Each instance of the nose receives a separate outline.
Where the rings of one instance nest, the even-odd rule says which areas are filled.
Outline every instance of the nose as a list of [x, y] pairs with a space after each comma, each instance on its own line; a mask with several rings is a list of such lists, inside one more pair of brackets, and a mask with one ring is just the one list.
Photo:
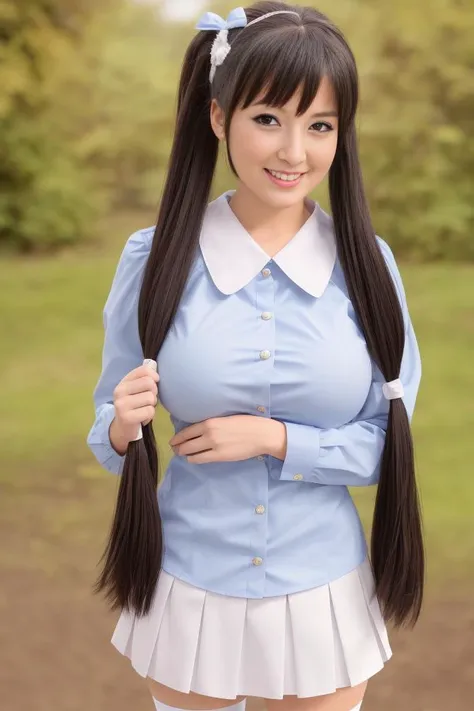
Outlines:
[[278, 159], [285, 162], [291, 167], [295, 169], [306, 163], [306, 152], [305, 137], [301, 131], [293, 130], [284, 133], [282, 137], [282, 144], [278, 152]]

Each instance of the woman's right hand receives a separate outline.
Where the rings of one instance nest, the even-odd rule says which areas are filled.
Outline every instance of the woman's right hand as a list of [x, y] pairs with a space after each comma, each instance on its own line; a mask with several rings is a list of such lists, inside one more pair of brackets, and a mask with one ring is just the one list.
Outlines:
[[154, 417], [158, 400], [158, 382], [160, 377], [156, 370], [156, 361], [148, 360], [146, 364], [141, 365], [128, 373], [118, 384], [114, 390], [113, 397], [115, 412], [115, 424], [114, 428], [122, 443], [128, 443], [136, 438], [140, 430], [140, 426], [148, 424]]

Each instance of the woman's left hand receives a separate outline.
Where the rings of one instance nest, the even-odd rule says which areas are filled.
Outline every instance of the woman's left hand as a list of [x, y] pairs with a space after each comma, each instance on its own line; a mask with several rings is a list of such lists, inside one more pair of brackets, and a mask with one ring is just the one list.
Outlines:
[[[179, 456], [185, 456], [190, 463], [202, 464], [206, 463], [239, 461], [270, 453], [273, 448], [273, 438], [277, 433], [278, 427], [286, 429], [284, 425], [278, 421], [251, 415], [235, 415], [222, 417], [211, 418], [184, 428], [180, 432], [173, 436], [169, 442], [175, 454]], [[279, 437], [284, 436], [283, 432], [279, 428]]]

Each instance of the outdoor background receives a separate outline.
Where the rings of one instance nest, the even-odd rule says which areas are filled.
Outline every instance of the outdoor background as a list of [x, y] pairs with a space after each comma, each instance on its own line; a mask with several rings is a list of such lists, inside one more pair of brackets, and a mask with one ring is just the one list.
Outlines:
[[[84, 442], [94, 417], [92, 392], [100, 372], [103, 307], [119, 255], [130, 232], [154, 224], [173, 132], [176, 89], [182, 57], [200, 13], [213, 9], [226, 17], [234, 2], [133, 2], [129, 0], [0, 0], [0, 685], [1, 711], [151, 711], [152, 703], [142, 681], [109, 643], [117, 617], [92, 592], [116, 497], [118, 479], [98, 466]], [[473, 473], [474, 227], [474, 4], [469, 0], [322, 0], [316, 4], [345, 31], [358, 60], [361, 79], [361, 104], [358, 122], [363, 166], [376, 231], [391, 244], [400, 266], [423, 359], [423, 377], [413, 424], [428, 554], [427, 595], [423, 615], [415, 630], [391, 634], [394, 657], [370, 683], [363, 711], [469, 711], [474, 694], [474, 478]], [[353, 492], [369, 534], [374, 493], [373, 489]], [[155, 425], [167, 462], [170, 425], [162, 412]], [[224, 161], [220, 163], [213, 196], [234, 185]], [[260, 700], [250, 700], [249, 711], [261, 709]], [[316, 197], [326, 206], [325, 186]]]

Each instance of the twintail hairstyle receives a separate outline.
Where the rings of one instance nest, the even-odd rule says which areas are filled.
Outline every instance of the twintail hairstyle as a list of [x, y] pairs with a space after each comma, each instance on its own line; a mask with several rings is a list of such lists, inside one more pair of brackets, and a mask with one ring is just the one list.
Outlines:
[[[228, 39], [232, 49], [209, 84], [210, 52], [215, 33], [201, 30], [193, 38], [185, 54], [179, 86], [175, 134], [154, 236], [141, 287], [138, 318], [144, 357], [156, 359], [176, 313], [198, 244], [203, 217], [208, 203], [218, 154], [218, 141], [212, 129], [209, 114], [211, 99], [215, 98], [224, 111], [227, 155], [232, 172], [238, 177], [229, 150], [230, 124], [235, 109], [248, 107], [263, 91], [263, 102], [279, 108], [300, 91], [299, 114], [308, 111], [324, 75], [329, 78], [334, 88], [339, 112], [338, 148], [329, 173], [329, 192], [339, 259], [345, 276], [349, 294], [370, 353], [387, 382], [399, 378], [405, 339], [404, 319], [397, 293], [374, 232], [363, 185], [356, 139], [355, 116], [358, 103], [358, 77], [354, 57], [341, 32], [323, 14], [312, 8], [266, 0], [244, 9], [249, 21], [274, 10], [290, 9], [299, 13], [270, 16], [252, 26], [229, 30]], [[415, 476], [413, 444], [409, 419], [402, 399], [392, 399], [389, 406], [388, 422], [375, 505], [370, 547], [377, 595], [385, 619], [399, 626], [406, 623], [415, 624], [420, 614], [424, 584], [424, 551], [421, 516]], [[143, 427], [143, 439], [128, 445], [103, 571], [96, 585], [96, 592], [104, 591], [113, 608], [133, 609], [139, 615], [149, 612], [162, 561], [162, 528], [157, 500], [158, 470], [157, 450], [152, 424]]]

